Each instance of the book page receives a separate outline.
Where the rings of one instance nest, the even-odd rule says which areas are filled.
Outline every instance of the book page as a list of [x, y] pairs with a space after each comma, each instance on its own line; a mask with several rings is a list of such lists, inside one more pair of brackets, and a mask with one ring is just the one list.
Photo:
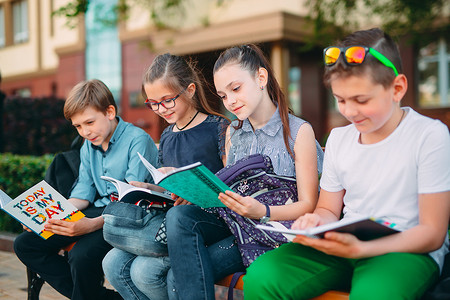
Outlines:
[[304, 235], [312, 237], [322, 238], [326, 232], [333, 231], [344, 233], [350, 233], [354, 235], [359, 239], [365, 241], [374, 239], [400, 232], [392, 227], [396, 225], [394, 224], [386, 223], [381, 220], [367, 217], [359, 217], [357, 218], [343, 219], [339, 221], [330, 223], [315, 227], [300, 230], [277, 228], [265, 225], [257, 225], [256, 227], [260, 229], [278, 232], [293, 235]]
[[157, 191], [153, 191], [149, 189], [134, 186], [125, 182], [106, 176], [101, 176], [102, 179], [113, 183], [117, 190], [119, 195], [119, 200], [128, 203], [133, 203], [133, 204], [142, 199], [145, 199], [157, 201], [169, 201], [174, 202], [169, 194], [162, 193]]
[[152, 165], [138, 152], [137, 153], [138, 155], [144, 165], [147, 169], [151, 175], [156, 185], [157, 184], [166, 176], [166, 175], [159, 171]]
[[0, 208], [4, 208], [8, 203], [12, 201], [12, 197], [11, 199], [6, 193], [1, 190], [0, 191]]

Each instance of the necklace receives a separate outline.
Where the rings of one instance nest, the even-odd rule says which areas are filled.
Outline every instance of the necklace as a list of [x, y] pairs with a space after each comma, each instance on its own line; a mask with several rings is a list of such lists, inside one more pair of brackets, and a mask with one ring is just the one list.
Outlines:
[[176, 128], [180, 131], [181, 131], [187, 127], [187, 126], [191, 124], [198, 114], [199, 112], [198, 110], [195, 115], [193, 117], [186, 125], [181, 128], [178, 127], [176, 123], [175, 124]]

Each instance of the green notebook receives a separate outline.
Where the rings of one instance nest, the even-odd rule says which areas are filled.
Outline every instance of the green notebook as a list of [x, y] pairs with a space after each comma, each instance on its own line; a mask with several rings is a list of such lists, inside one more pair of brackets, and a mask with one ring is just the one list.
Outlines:
[[165, 174], [159, 171], [152, 165], [139, 153], [138, 154], [141, 160], [152, 176], [155, 183], [160, 186], [182, 198], [192, 203], [204, 208], [215, 207], [226, 207], [218, 198], [219, 193], [231, 189], [224, 183], [213, 173], [207, 168], [199, 162], [188, 165], [174, 170], [169, 173]]

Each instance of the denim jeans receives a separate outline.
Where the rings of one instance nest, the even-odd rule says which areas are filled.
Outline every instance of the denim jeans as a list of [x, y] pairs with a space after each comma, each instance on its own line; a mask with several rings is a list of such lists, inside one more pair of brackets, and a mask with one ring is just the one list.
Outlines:
[[170, 266], [169, 258], [166, 256], [157, 257], [143, 256], [137, 256], [128, 252], [115, 248], [113, 248], [105, 257], [103, 261], [103, 268], [106, 277], [111, 284], [121, 295], [125, 299], [148, 300], [158, 300], [177, 299], [176, 294], [169, 297], [168, 292], [174, 294], [173, 279], [168, 285], [166, 279]]
[[209, 213], [194, 205], [182, 205], [171, 208], [166, 215], [166, 222], [168, 242], [168, 248], [177, 294], [180, 295], [180, 299], [194, 300], [209, 299], [215, 299], [214, 286], [214, 282], [232, 273], [245, 270], [244, 266], [234, 238], [227, 226], [219, 216]]
[[167, 245], [154, 240], [157, 234], [165, 217], [165, 212], [153, 209], [148, 213], [144, 211], [141, 207], [128, 203], [124, 203], [120, 202], [111, 202], [105, 209], [103, 213], [104, 222], [103, 229], [104, 239], [112, 246], [136, 255], [155, 256], [167, 256]]

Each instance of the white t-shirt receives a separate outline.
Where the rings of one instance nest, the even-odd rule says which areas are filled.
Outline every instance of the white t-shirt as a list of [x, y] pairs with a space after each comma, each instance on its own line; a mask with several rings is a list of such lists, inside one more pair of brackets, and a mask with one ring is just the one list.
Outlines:
[[[345, 189], [344, 204], [344, 218], [352, 218], [358, 216], [364, 216], [380, 218], [388, 222], [396, 224], [395, 228], [405, 230], [418, 225], [419, 220], [418, 199], [419, 194], [444, 192], [450, 190], [450, 137], [448, 127], [441, 122], [421, 115], [408, 107], [404, 107], [407, 114], [405, 118], [390, 136], [375, 144], [360, 144], [358, 141], [360, 134], [353, 125], [332, 129], [326, 145], [323, 172], [320, 184], [321, 188], [330, 192], [337, 192]], [[448, 248], [448, 238], [439, 250], [430, 253], [442, 269], [443, 260]]]

